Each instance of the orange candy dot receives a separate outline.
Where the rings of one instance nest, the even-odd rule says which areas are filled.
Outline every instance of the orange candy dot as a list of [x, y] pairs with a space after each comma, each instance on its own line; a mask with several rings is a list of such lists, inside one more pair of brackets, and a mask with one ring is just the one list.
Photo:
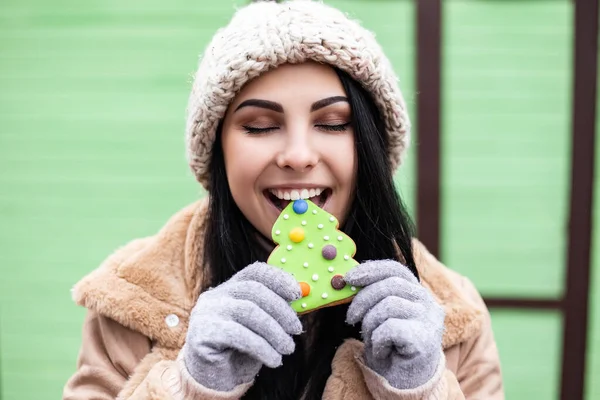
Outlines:
[[300, 286], [302, 294], [302, 297], [305, 297], [309, 295], [311, 290], [310, 286], [308, 283], [304, 282], [300, 282]]
[[303, 229], [299, 227], [295, 228], [294, 228], [290, 231], [289, 236], [292, 241], [296, 243], [299, 243], [304, 240], [305, 234]]

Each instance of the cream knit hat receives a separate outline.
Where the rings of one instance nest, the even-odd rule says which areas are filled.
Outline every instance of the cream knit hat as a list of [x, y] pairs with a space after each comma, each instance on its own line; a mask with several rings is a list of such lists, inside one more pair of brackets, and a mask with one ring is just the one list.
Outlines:
[[389, 61], [376, 41], [373, 34], [336, 9], [316, 1], [304, 0], [295, 0], [282, 3], [268, 2], [253, 3], [238, 10], [228, 25], [217, 32], [205, 51], [195, 76], [187, 110], [186, 136], [188, 161], [198, 181], [207, 189], [209, 184], [211, 152], [219, 122], [223, 118], [230, 103], [246, 82], [284, 63], [299, 63], [310, 61], [328, 64], [343, 70], [370, 92], [384, 117], [389, 144], [388, 155], [393, 171], [398, 166], [409, 142], [410, 124], [404, 100], [397, 83], [397, 78]]

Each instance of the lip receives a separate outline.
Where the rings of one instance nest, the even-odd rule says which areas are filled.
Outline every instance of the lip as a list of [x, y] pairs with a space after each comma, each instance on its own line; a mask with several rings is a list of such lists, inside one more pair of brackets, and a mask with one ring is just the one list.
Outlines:
[[273, 219], [273, 223], [274, 223], [281, 213], [282, 211], [277, 208], [267, 197], [263, 195], [263, 200], [266, 202], [269, 209], [270, 210], [272, 210], [274, 215]]

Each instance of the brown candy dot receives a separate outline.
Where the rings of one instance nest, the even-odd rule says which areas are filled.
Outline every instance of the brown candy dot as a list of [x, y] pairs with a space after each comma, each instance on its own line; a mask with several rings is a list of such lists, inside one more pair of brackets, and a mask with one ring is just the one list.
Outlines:
[[346, 285], [346, 283], [342, 275], [335, 275], [331, 280], [331, 285], [335, 290], [339, 290], [343, 289]]
[[322, 249], [322, 254], [324, 258], [328, 260], [332, 260], [336, 257], [337, 253], [337, 250], [335, 246], [331, 245], [325, 245]]

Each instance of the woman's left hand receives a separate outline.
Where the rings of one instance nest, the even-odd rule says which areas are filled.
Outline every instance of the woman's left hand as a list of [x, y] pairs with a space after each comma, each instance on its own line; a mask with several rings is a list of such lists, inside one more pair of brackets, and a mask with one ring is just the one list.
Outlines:
[[365, 359], [367, 366], [388, 380], [391, 385], [398, 389], [411, 389], [422, 385], [434, 376], [438, 367], [442, 353], [442, 337], [444, 329], [444, 311], [427, 289], [423, 287], [407, 267], [393, 260], [378, 260], [364, 262], [346, 273], [345, 280], [350, 285], [363, 287], [352, 301], [347, 313], [347, 323], [354, 325], [362, 320], [362, 335], [365, 346]]

